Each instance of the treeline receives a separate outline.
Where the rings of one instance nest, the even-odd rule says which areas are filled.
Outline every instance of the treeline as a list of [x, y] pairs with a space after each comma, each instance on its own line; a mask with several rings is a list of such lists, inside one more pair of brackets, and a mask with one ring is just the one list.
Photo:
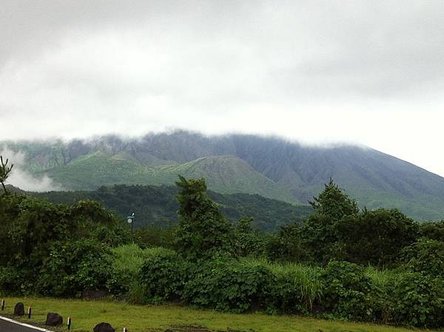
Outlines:
[[[176, 197], [179, 188], [172, 186], [124, 185], [115, 185], [109, 187], [103, 186], [94, 191], [84, 191], [32, 193], [38, 197], [46, 198], [52, 202], [70, 204], [80, 200], [92, 200], [97, 201], [120, 216], [125, 218], [129, 213], [136, 212], [135, 228], [142, 228], [148, 226], [156, 228], [168, 228], [178, 224], [177, 211], [179, 207]], [[311, 214], [312, 210], [310, 206], [297, 206], [284, 202], [267, 198], [254, 194], [224, 194], [208, 191], [209, 197], [218, 203], [223, 213], [230, 221], [234, 222], [245, 216], [253, 217], [252, 227], [265, 231], [276, 231], [283, 225], [295, 222], [300, 222]]]
[[50, 203], [38, 198], [7, 193], [0, 195], [0, 237], [3, 244], [0, 256], [0, 288], [3, 293], [70, 297], [98, 291], [136, 303], [178, 302], [199, 307], [238, 312], [262, 310], [271, 313], [285, 313], [425, 327], [444, 327], [444, 222], [419, 224], [396, 210], [363, 210], [332, 181], [325, 185], [324, 191], [312, 201], [313, 213], [303, 222], [283, 226], [277, 233], [265, 233], [252, 227], [252, 219], [246, 216], [234, 223], [230, 222], [207, 192], [205, 180], [179, 178], [177, 195], [179, 223], [172, 229], [144, 228], [132, 234], [127, 224], [94, 201], [79, 201], [71, 205]]

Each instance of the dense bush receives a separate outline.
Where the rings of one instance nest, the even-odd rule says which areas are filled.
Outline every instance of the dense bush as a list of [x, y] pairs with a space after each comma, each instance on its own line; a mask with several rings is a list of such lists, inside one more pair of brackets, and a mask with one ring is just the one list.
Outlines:
[[393, 312], [393, 321], [398, 324], [406, 324], [419, 327], [429, 327], [431, 328], [444, 326], [444, 279], [440, 278], [436, 278], [415, 272], [408, 272], [406, 273], [400, 273], [394, 281], [392, 288], [389, 292], [390, 298], [392, 302]]
[[372, 307], [372, 300], [371, 296], [373, 289], [370, 278], [365, 275], [364, 268], [352, 263], [335, 261], [331, 261], [326, 267], [321, 275], [321, 279], [323, 283], [323, 294], [320, 303], [327, 311], [338, 317], [342, 318], [358, 320], [371, 320], [373, 316]]
[[43, 264], [36, 279], [35, 291], [40, 294], [44, 295], [59, 296], [79, 296], [83, 291], [90, 290], [103, 290], [111, 277], [112, 273], [112, 256], [109, 248], [97, 242], [90, 240], [78, 240], [80, 241], [54, 243], [50, 249], [49, 255], [44, 259]]
[[0, 294], [2, 293], [6, 295], [16, 295], [26, 293], [30, 290], [29, 287], [26, 287], [26, 279], [22, 270], [16, 267], [0, 267]]
[[192, 276], [185, 286], [183, 297], [186, 302], [201, 307], [211, 308], [223, 311], [243, 312], [254, 309], [264, 308], [271, 292], [271, 286], [274, 282], [274, 278], [269, 269], [261, 264], [244, 261], [240, 262], [235, 260], [212, 260], [195, 268]]
[[143, 264], [145, 257], [145, 251], [135, 244], [130, 244], [121, 246], [112, 249], [112, 253], [114, 258], [112, 266], [113, 270], [113, 275], [108, 285], [112, 292], [117, 295], [122, 295], [128, 292], [132, 283], [137, 282], [137, 278], [141, 267]]
[[424, 238], [421, 239], [403, 250], [402, 257], [404, 261], [404, 266], [413, 271], [422, 273], [434, 277], [440, 277], [444, 278], [444, 242]]
[[185, 284], [188, 279], [188, 263], [180, 256], [173, 251], [164, 249], [145, 259], [145, 260], [141, 268], [139, 278], [143, 294], [143, 302], [150, 303], [155, 303], [165, 301], [180, 301]]

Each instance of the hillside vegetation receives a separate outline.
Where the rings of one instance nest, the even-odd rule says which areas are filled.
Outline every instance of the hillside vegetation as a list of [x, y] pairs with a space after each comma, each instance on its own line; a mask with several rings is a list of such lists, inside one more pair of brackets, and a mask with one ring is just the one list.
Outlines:
[[246, 135], [235, 135], [208, 137], [193, 133], [179, 131], [172, 133], [152, 134], [136, 139], [124, 139], [114, 136], [99, 137], [89, 140], [75, 140], [65, 143], [58, 141], [36, 142], [3, 142], [10, 150], [23, 152], [26, 158], [25, 168], [36, 177], [48, 175], [66, 190], [95, 190], [100, 187], [117, 184], [172, 185], [179, 174], [189, 177], [205, 177], [210, 189], [220, 193], [243, 193], [254, 194], [295, 204], [305, 204], [320, 192], [324, 184], [332, 178], [357, 199], [359, 206], [371, 209], [382, 208], [397, 208], [416, 220], [433, 220], [442, 219], [444, 215], [444, 178], [426, 171], [404, 161], [371, 149], [353, 146], [309, 147], [275, 138]]
[[[81, 200], [89, 199], [97, 201], [124, 218], [133, 212], [136, 214], [135, 227], [154, 226], [162, 228], [170, 227], [178, 223], [177, 212], [179, 205], [176, 198], [178, 192], [177, 187], [169, 186], [114, 185], [110, 187], [101, 187], [97, 190], [91, 191], [82, 191], [35, 193], [33, 195], [46, 198], [52, 202], [69, 204]], [[312, 212], [312, 208], [306, 204], [297, 206], [281, 201], [275, 200], [252, 194], [222, 194], [211, 191], [209, 195], [214, 201], [218, 203], [222, 211], [231, 222], [236, 222], [243, 217], [252, 217], [254, 228], [269, 231], [276, 231], [282, 226], [294, 222], [301, 222]]]
[[208, 194], [205, 179], [188, 179], [181, 176], [177, 180], [178, 224], [161, 232], [149, 227], [132, 232], [130, 227], [95, 201], [82, 200], [69, 204], [54, 204], [40, 198], [9, 192], [5, 186], [0, 196], [0, 239], [3, 246], [0, 255], [0, 295], [35, 295], [55, 297], [87, 297], [91, 294], [100, 294], [140, 304], [179, 303], [183, 305], [234, 313], [259, 312], [282, 314], [295, 314], [325, 318], [433, 328], [444, 328], [444, 222], [419, 224], [396, 209], [361, 210], [356, 202], [332, 181], [324, 185], [324, 190], [310, 202], [314, 211], [303, 221], [284, 225], [275, 233], [266, 233], [252, 227], [252, 218], [243, 218], [232, 224]]

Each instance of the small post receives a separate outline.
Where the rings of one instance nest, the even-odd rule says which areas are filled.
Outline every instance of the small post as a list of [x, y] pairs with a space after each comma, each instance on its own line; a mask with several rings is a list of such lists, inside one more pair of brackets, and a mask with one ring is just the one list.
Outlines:
[[68, 317], [67, 320], [67, 327], [69, 331], [71, 328], [71, 317]]
[[5, 307], [5, 301], [6, 300], [2, 299], [1, 304], [1, 310], [4, 311]]
[[132, 214], [127, 217], [127, 221], [128, 223], [131, 227], [131, 235], [134, 243], [134, 225], [135, 213], [133, 212]]
[[28, 319], [30, 319], [32, 314], [32, 310], [31, 306], [29, 306], [28, 311]]
[[125, 326], [123, 329], [123, 332], [128, 332], [127, 328]]

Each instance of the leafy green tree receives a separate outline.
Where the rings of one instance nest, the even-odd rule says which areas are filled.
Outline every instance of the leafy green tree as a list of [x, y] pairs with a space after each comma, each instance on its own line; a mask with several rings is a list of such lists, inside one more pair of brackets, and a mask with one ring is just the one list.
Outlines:
[[[404, 266], [415, 272], [420, 272], [427, 275], [444, 278], [444, 242], [425, 238], [421, 238], [416, 242], [402, 250], [402, 257]], [[444, 286], [444, 279], [443, 281], [443, 288]]]
[[434, 222], [426, 222], [419, 224], [420, 237], [421, 236], [430, 239], [439, 241], [444, 242], [444, 220], [440, 220], [442, 221]]
[[336, 225], [343, 218], [354, 217], [358, 215], [359, 209], [356, 201], [352, 199], [331, 180], [325, 186], [324, 190], [310, 203], [314, 209], [314, 213], [308, 218], [304, 224], [302, 233], [304, 242], [308, 249], [311, 251], [315, 261], [326, 263], [331, 259], [342, 259], [343, 255], [336, 231]]
[[351, 262], [365, 265], [370, 264], [380, 266], [385, 266], [394, 264], [398, 260], [401, 249], [415, 242], [418, 235], [418, 225], [414, 221], [395, 209], [377, 209], [379, 210], [369, 211], [365, 210], [357, 216], [351, 216], [343, 218], [336, 224], [335, 233], [337, 234], [341, 249], [343, 254], [343, 258]]
[[235, 252], [236, 256], [240, 257], [253, 256], [263, 256], [264, 252], [265, 252], [266, 238], [264, 234], [252, 228], [253, 218], [249, 217], [242, 217], [238, 222], [234, 230], [234, 242]]
[[325, 187], [323, 191], [309, 203], [314, 208], [315, 214], [324, 215], [328, 217], [333, 221], [339, 220], [345, 216], [355, 215], [360, 212], [356, 201], [352, 199], [341, 189], [334, 182], [331, 178], [329, 183], [324, 185]]
[[9, 175], [12, 170], [14, 165], [12, 163], [9, 167], [8, 164], [9, 160], [7, 158], [6, 161], [4, 161], [2, 156], [0, 156], [0, 182], [3, 188], [4, 192], [4, 194], [7, 194], [8, 192], [5, 185], [5, 181], [6, 181]]
[[234, 249], [232, 244], [233, 234], [233, 227], [224, 217], [220, 211], [218, 206], [207, 196], [205, 179], [190, 179], [188, 180], [179, 175], [179, 179], [176, 183], [180, 190], [177, 196], [180, 205], [179, 212], [179, 223], [176, 234], [176, 246], [178, 251], [186, 257], [195, 258], [207, 258], [218, 254], [227, 255], [232, 255]]
[[267, 257], [274, 261], [301, 262], [311, 261], [312, 259], [303, 241], [302, 226], [298, 223], [294, 223], [280, 227], [280, 231], [269, 240], [267, 247]]

